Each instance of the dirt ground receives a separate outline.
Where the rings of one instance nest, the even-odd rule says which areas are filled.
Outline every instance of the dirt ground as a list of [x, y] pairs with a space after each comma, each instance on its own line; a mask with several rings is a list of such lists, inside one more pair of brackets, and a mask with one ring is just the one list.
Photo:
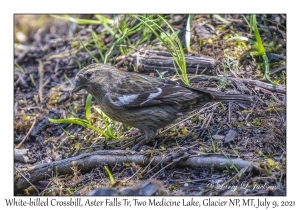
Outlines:
[[[208, 103], [204, 111], [187, 116], [174, 126], [162, 130], [156, 139], [131, 156], [142, 155], [147, 161], [143, 164], [132, 157], [132, 162], [110, 160], [115, 156], [123, 158], [132, 154], [114, 151], [120, 150], [119, 145], [111, 142], [139, 135], [137, 130], [103, 117], [99, 111], [101, 107], [92, 98], [91, 117], [90, 123], [99, 129], [106, 129], [104, 121], [118, 134], [116, 139], [106, 138], [93, 130], [79, 125], [66, 123], [60, 124], [51, 123], [48, 119], [60, 119], [74, 117], [86, 120], [86, 105], [87, 93], [83, 91], [77, 94], [71, 92], [73, 79], [80, 69], [94, 62], [93, 56], [103, 62], [98, 49], [102, 49], [103, 54], [107, 53], [116, 40], [102, 24], [79, 24], [62, 20], [46, 15], [15, 15], [14, 121], [15, 167], [15, 195], [85, 195], [95, 188], [109, 188], [118, 189], [137, 185], [145, 180], [154, 179], [159, 180], [169, 195], [286, 195], [286, 79], [285, 59], [286, 53], [286, 15], [257, 15], [260, 35], [268, 53], [270, 65], [270, 78], [278, 84], [274, 85], [263, 79], [264, 67], [262, 59], [249, 53], [254, 50], [249, 43], [241, 40], [226, 41], [229, 37], [240, 36], [256, 39], [241, 15], [222, 15], [230, 24], [225, 23], [211, 15], [194, 15], [191, 26], [191, 49], [190, 56], [215, 60], [214, 67], [189, 74], [193, 86], [228, 92], [238, 92], [256, 97], [253, 104], [235, 103]], [[136, 46], [143, 33], [139, 31], [127, 37], [133, 47], [114, 46], [107, 63], [125, 71], [134, 71], [132, 60], [137, 50], [167, 51], [153, 36]], [[170, 15], [166, 18], [176, 32], [186, 49], [185, 30], [188, 15]], [[82, 157], [87, 158], [96, 151], [104, 151], [106, 159], [98, 159], [102, 155], [97, 154], [97, 164], [92, 163], [90, 167], [79, 162], [71, 163], [72, 158]], [[45, 167], [51, 163], [52, 172], [35, 179], [36, 167]], [[97, 49], [91, 39], [93, 30], [99, 36], [102, 46]], [[61, 160], [69, 161], [72, 167], [55, 169], [56, 164], [61, 164]], [[157, 76], [162, 73], [143, 69], [139, 73]], [[77, 15], [76, 18], [97, 20], [94, 15]], [[176, 73], [170, 71], [163, 77], [173, 79]], [[154, 157], [161, 158], [156, 165], [150, 163]], [[254, 83], [245, 82], [246, 78], [257, 82]], [[107, 18], [114, 19], [114, 15], [106, 15]], [[195, 77], [195, 75], [206, 75], [209, 77]], [[114, 179], [115, 183], [110, 179], [109, 172]], [[89, 43], [85, 47], [81, 47], [83, 43]], [[231, 164], [224, 166], [224, 161]], [[119, 14], [119, 19], [125, 18]], [[20, 143], [25, 137], [25, 142]]]

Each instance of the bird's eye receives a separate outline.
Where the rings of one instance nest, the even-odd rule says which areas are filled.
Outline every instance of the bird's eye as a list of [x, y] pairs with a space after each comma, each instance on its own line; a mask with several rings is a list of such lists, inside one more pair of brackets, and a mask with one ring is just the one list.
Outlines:
[[91, 79], [92, 75], [93, 77], [93, 72], [87, 72], [85, 75], [86, 79], [89, 79], [87, 80]]

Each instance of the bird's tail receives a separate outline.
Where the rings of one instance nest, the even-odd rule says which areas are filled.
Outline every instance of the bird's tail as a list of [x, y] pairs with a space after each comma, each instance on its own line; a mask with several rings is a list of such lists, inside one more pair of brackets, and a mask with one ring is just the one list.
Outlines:
[[233, 94], [221, 92], [212, 91], [204, 89], [198, 89], [201, 91], [205, 93], [210, 95], [210, 97], [209, 97], [212, 102], [215, 101], [233, 102], [236, 101], [252, 103], [253, 101], [253, 97], [247, 95], [241, 94]]
[[233, 94], [225, 93], [227, 94], [220, 92], [216, 92], [211, 94], [213, 102], [214, 101], [218, 101], [231, 102], [235, 101], [246, 102], [253, 102], [253, 98], [250, 96], [245, 95], [241, 94]]

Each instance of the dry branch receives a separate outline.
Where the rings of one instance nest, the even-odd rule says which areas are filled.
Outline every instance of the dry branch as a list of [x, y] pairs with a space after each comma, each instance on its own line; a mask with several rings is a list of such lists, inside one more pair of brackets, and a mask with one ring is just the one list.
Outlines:
[[259, 87], [275, 92], [286, 94], [286, 88], [283, 86], [279, 85], [275, 85], [271, 84], [256, 80], [245, 79], [228, 77], [222, 76], [212, 76], [202, 75], [198, 75], [194, 77], [193, 76], [192, 81], [195, 82], [201, 80], [220, 80], [227, 79], [234, 82], [245, 84], [247, 84]]
[[[164, 75], [174, 75], [176, 71], [174, 67], [175, 62], [171, 55], [167, 51], [162, 51], [148, 50], [144, 52], [138, 52], [132, 55], [129, 59], [131, 64], [132, 62], [136, 68], [138, 72], [145, 72], [147, 73], [152, 72], [156, 73], [157, 71], [162, 72], [168, 72]], [[188, 74], [195, 74], [200, 73], [206, 69], [209, 70], [213, 70], [219, 62], [213, 59], [209, 58], [194, 56], [189, 55], [185, 55], [187, 71]], [[176, 70], [179, 70], [178, 66]]]
[[[190, 155], [185, 152], [184, 158], [177, 158], [173, 159], [172, 156], [151, 156], [152, 153], [147, 152], [132, 154], [131, 151], [118, 150], [112, 151], [101, 150], [81, 155], [50, 163], [45, 163], [39, 164], [27, 170], [26, 173], [29, 174], [28, 179], [31, 183], [36, 183], [40, 181], [48, 179], [54, 176], [73, 173], [72, 168], [75, 164], [80, 171], [88, 171], [101, 165], [115, 166], [117, 164], [130, 163], [134, 162], [135, 164], [145, 166], [150, 162], [152, 166], [162, 165], [164, 166], [174, 162], [173, 166], [198, 168], [207, 167], [222, 171], [229, 168], [234, 164], [237, 169], [241, 169], [250, 166], [251, 170], [253, 169], [258, 170], [252, 163], [241, 159], [231, 155], [227, 155], [227, 159], [224, 155], [212, 154], [208, 154]], [[15, 190], [18, 191], [27, 188], [30, 184], [22, 176], [15, 182]]]
[[233, 78], [227, 78], [233, 81], [236, 81], [241, 83], [246, 84], [252, 85], [267, 89], [268, 90], [275, 92], [286, 94], [286, 88], [282, 86], [278, 85], [274, 85], [263, 82], [256, 80], [245, 79]]
[[14, 149], [14, 160], [17, 161], [24, 163], [27, 163], [29, 160], [28, 153], [27, 155], [28, 149]]

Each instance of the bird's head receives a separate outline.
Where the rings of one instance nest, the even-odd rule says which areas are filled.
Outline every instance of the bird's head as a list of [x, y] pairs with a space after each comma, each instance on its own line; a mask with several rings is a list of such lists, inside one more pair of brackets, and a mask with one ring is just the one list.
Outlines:
[[82, 89], [86, 89], [89, 93], [90, 91], [96, 88], [102, 88], [103, 85], [107, 84], [107, 82], [112, 66], [107, 65], [98, 63], [96, 64], [92, 64], [84, 68], [78, 72], [75, 78], [74, 85], [72, 92], [77, 92]]

